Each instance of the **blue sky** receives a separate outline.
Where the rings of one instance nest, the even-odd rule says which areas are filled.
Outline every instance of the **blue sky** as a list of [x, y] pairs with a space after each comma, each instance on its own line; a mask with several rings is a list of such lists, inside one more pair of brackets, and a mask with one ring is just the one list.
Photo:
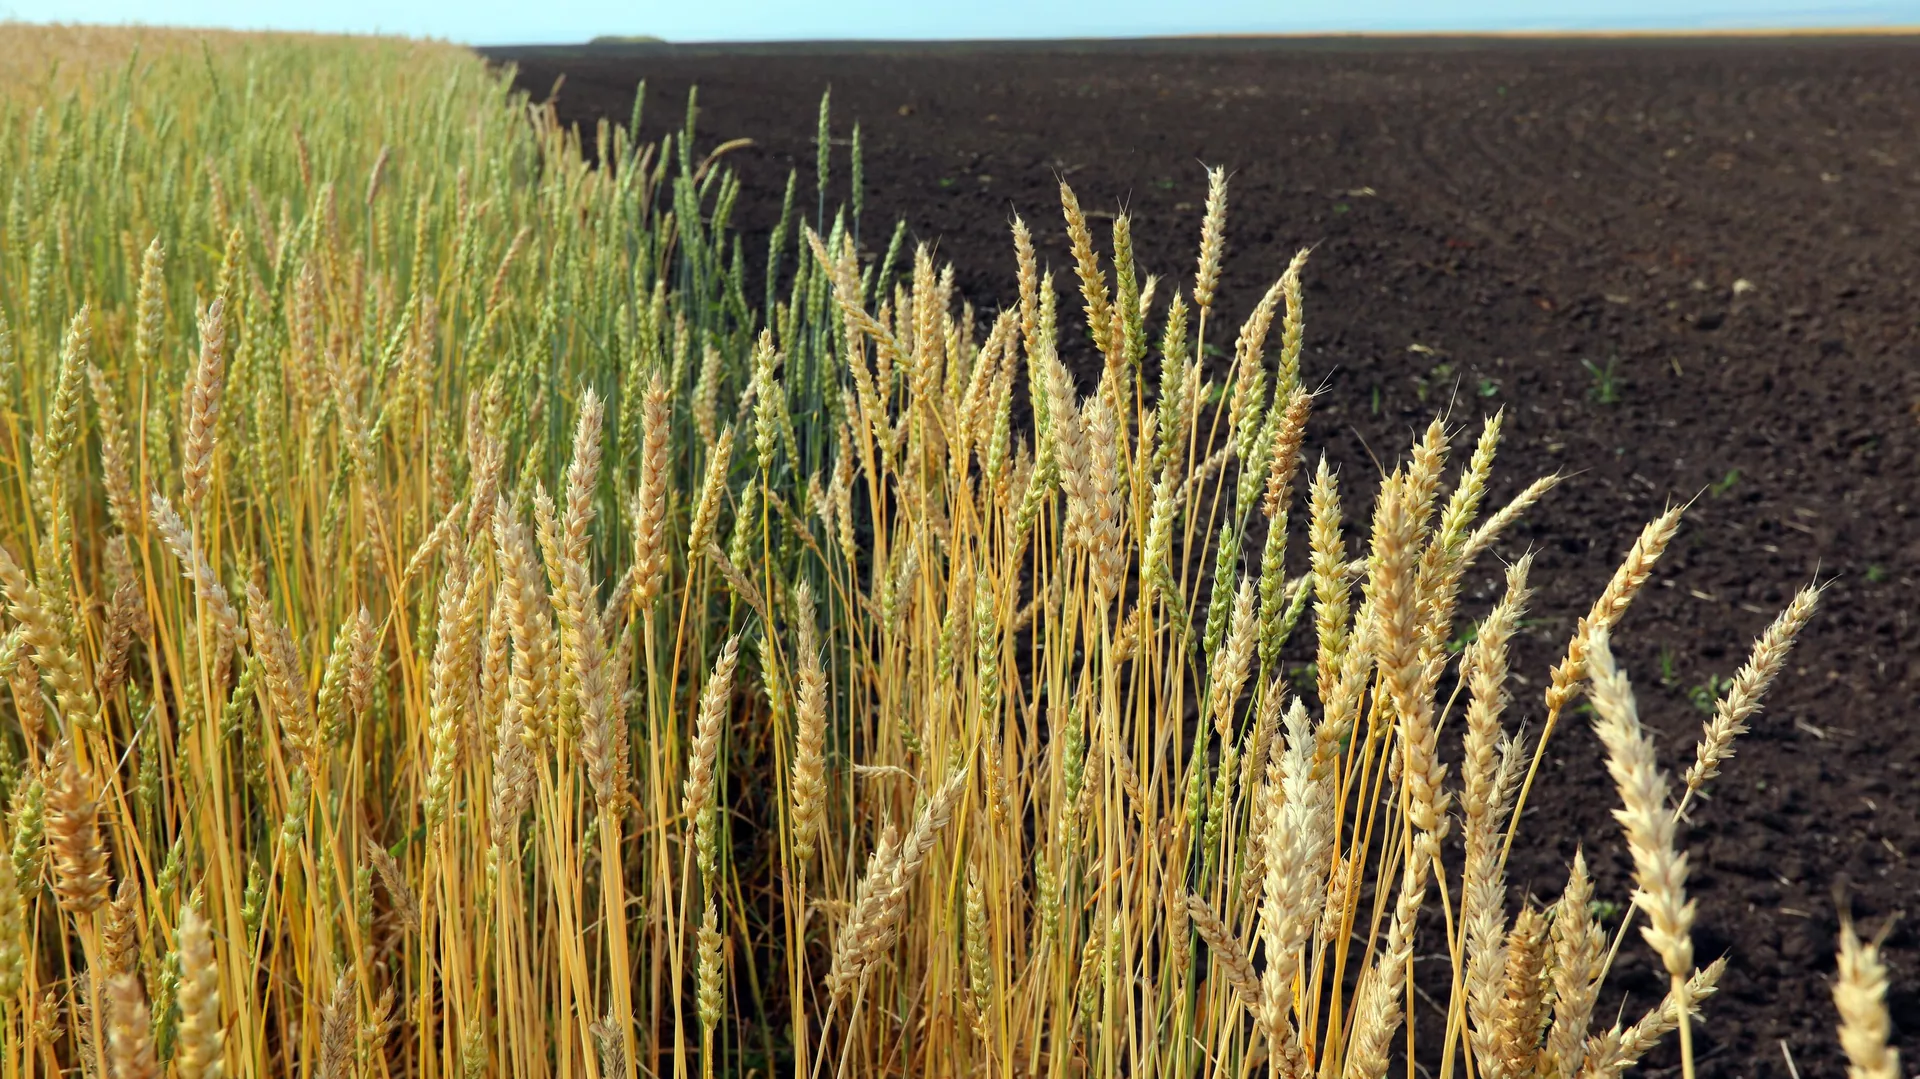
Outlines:
[[581, 41], [600, 34], [652, 34], [674, 41], [765, 40], [820, 38], [905, 38], [1112, 37], [1168, 34], [1564, 30], [1665, 30], [1920, 25], [1920, 0], [1590, 0], [1456, 0], [1446, 3], [1370, 0], [1291, 4], [1274, 0], [1220, 0], [1183, 4], [1157, 0], [965, 0], [959, 3], [915, 0], [453, 0], [0, 0], [0, 19], [390, 33], [437, 37], [475, 44]]

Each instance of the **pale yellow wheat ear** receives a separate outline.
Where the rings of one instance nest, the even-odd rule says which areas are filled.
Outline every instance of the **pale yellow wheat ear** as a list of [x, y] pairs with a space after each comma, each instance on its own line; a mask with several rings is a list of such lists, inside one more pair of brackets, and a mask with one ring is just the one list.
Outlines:
[[1085, 303], [1086, 322], [1101, 356], [1111, 356], [1116, 344], [1111, 340], [1112, 320], [1111, 302], [1106, 282], [1098, 263], [1085, 215], [1072, 189], [1063, 180], [1060, 185], [1060, 195], [1075, 265]]
[[1262, 1006], [1263, 992], [1259, 977], [1245, 948], [1199, 895], [1186, 896], [1184, 909], [1194, 929], [1207, 945], [1215, 964], [1228, 984], [1251, 1013], [1258, 1014]]
[[[1594, 637], [1613, 629], [1650, 577], [1654, 567], [1677, 532], [1685, 505], [1672, 507], [1644, 526], [1590, 611], [1577, 622], [1563, 659], [1552, 667], [1544, 697], [1548, 712], [1515, 804], [1514, 815], [1516, 822], [1524, 811], [1547, 748], [1565, 706], [1572, 700], [1588, 673], [1587, 655]], [[1515, 504], [1552, 486], [1558, 477], [1549, 477], [1523, 492]], [[1510, 854], [1518, 828], [1509, 828], [1502, 851], [1502, 865]], [[1478, 532], [1468, 543], [1469, 549], [1478, 549]]]
[[429, 564], [433, 557], [453, 541], [460, 525], [460, 518], [465, 507], [462, 502], [456, 501], [410, 557], [402, 573], [401, 582], [403, 587], [417, 576]]
[[665, 541], [670, 476], [671, 428], [669, 399], [664, 378], [656, 372], [649, 385], [644, 402], [640, 478], [633, 509], [633, 571], [637, 577], [631, 600], [639, 610], [647, 610], [660, 593], [670, 567], [670, 558]]
[[1862, 941], [1856, 934], [1850, 917], [1842, 918], [1836, 975], [1832, 993], [1840, 1021], [1838, 1036], [1848, 1062], [1848, 1079], [1899, 1079], [1901, 1072], [1898, 1050], [1889, 1045], [1891, 1025], [1886, 1002], [1889, 974], [1879, 952], [1886, 928], [1869, 941]]
[[99, 696], [111, 698], [126, 681], [134, 642], [152, 636], [152, 619], [146, 603], [143, 578], [135, 574], [126, 534], [112, 536], [107, 542], [105, 561], [113, 589], [107, 608], [102, 653], [96, 667]]
[[200, 317], [200, 355], [183, 392], [185, 413], [182, 446], [182, 501], [190, 513], [198, 510], [206, 494], [226, 373], [226, 315], [224, 298], [216, 298]]
[[421, 925], [421, 912], [419, 902], [400, 865], [386, 848], [369, 838], [366, 844], [368, 857], [388, 892], [391, 904], [405, 931], [410, 932], [417, 931]]
[[987, 1035], [987, 1021], [991, 1011], [995, 982], [991, 935], [986, 908], [986, 902], [977, 865], [969, 861], [966, 874], [964, 943], [967, 971], [967, 994], [962, 997], [963, 1006], [977, 1035], [984, 1039]]
[[1598, 716], [1593, 725], [1608, 754], [1607, 767], [1618, 789], [1623, 806], [1614, 812], [1624, 831], [1634, 866], [1634, 903], [1648, 918], [1641, 932], [1662, 960], [1679, 1003], [1683, 1069], [1689, 1079], [1693, 1070], [1686, 992], [1694, 961], [1691, 931], [1696, 905], [1685, 896], [1688, 859], [1676, 846], [1675, 817], [1668, 804], [1669, 778], [1657, 765], [1653, 737], [1642, 727], [1630, 682], [1616, 666], [1610, 647], [1608, 628], [1601, 626], [1588, 637], [1587, 661], [1591, 682], [1590, 694]]
[[91, 351], [92, 320], [90, 307], [83, 304], [71, 319], [63, 339], [53, 396], [48, 404], [45, 429], [35, 438], [33, 453], [37, 463], [57, 464], [72, 459], [76, 453], [81, 432], [82, 389]]
[[220, 970], [214, 954], [211, 929], [195, 902], [182, 908], [177, 931], [180, 977], [176, 1000], [180, 1011], [173, 1061], [178, 1079], [218, 1079], [222, 1075], [224, 1035], [220, 993]]
[[593, 582], [589, 572], [589, 527], [595, 514], [594, 498], [602, 456], [603, 402], [591, 387], [583, 394], [576, 426], [573, 455], [567, 473], [566, 501], [559, 555], [563, 655], [577, 682], [580, 713], [579, 747], [601, 812], [610, 812], [627, 795], [630, 768], [626, 725], [616, 706], [617, 691]]
[[1549, 708], [1557, 711], [1572, 696], [1585, 672], [1584, 657], [1595, 635], [1613, 629], [1649, 578], [1655, 565], [1677, 531], [1685, 506], [1671, 508], [1645, 526], [1599, 597], [1578, 625], [1565, 658], [1553, 670], [1547, 697]]
[[365, 717], [371, 705], [377, 671], [379, 636], [367, 606], [361, 605], [353, 622], [353, 628], [346, 700], [349, 713], [356, 721]]
[[705, 1037], [711, 1038], [720, 1020], [724, 1001], [722, 962], [722, 948], [724, 940], [719, 928], [717, 909], [711, 892], [707, 899], [698, 935], [697, 958], [697, 999], [699, 1020]]
[[734, 441], [733, 429], [730, 424], [721, 434], [711, 449], [704, 478], [690, 524], [687, 550], [689, 562], [697, 563], [704, 557], [713, 537], [721, 504], [726, 488], [726, 479]]
[[20, 942], [25, 930], [25, 914], [15, 862], [10, 849], [0, 849], [0, 999], [10, 999], [20, 992], [24, 983], [25, 953]]
[[717, 807], [715, 801], [716, 764], [723, 728], [731, 703], [732, 682], [738, 658], [739, 638], [736, 634], [725, 642], [715, 662], [701, 699], [693, 741], [689, 749], [687, 771], [683, 792], [682, 811], [694, 833], [698, 864], [703, 878], [712, 879], [717, 863]]
[[1759, 709], [1762, 698], [1783, 667], [1797, 636], [1816, 610], [1822, 590], [1816, 584], [1803, 587], [1794, 599], [1755, 642], [1748, 662], [1740, 669], [1704, 727], [1702, 738], [1696, 748], [1696, 761], [1687, 769], [1681, 811], [1707, 781], [1718, 775], [1720, 764], [1733, 755], [1733, 741], [1748, 730], [1748, 720]]
[[[1680, 1002], [1684, 999], [1689, 1022], [1699, 1015], [1698, 1004], [1713, 994], [1729, 960], [1722, 956], [1695, 972], [1684, 986], [1674, 985], [1662, 1000], [1632, 1026], [1623, 1030], [1617, 1023], [1610, 1030], [1588, 1038], [1584, 1047], [1585, 1059], [1578, 1074], [1585, 1079], [1615, 1079], [1636, 1063], [1666, 1035], [1680, 1026], [1682, 1011]], [[1690, 1068], [1687, 1039], [1682, 1035], [1683, 1068]]]
[[900, 937], [900, 922], [909, 892], [926, 859], [952, 817], [965, 787], [968, 773], [964, 770], [955, 773], [930, 795], [905, 838], [898, 838], [891, 824], [884, 829], [880, 843], [869, 858], [866, 873], [858, 885], [855, 901], [836, 939], [827, 982], [831, 993], [837, 997], [856, 988], [868, 971], [881, 962]]
[[1016, 216], [1011, 227], [1016, 253], [1020, 319], [1023, 345], [1029, 356], [1035, 349], [1039, 312], [1039, 269], [1030, 231], [1022, 219]]
[[143, 373], [158, 357], [165, 316], [165, 251], [156, 235], [143, 254], [135, 307], [136, 317], [135, 357], [139, 368]]
[[102, 474], [110, 514], [116, 526], [123, 532], [139, 529], [139, 505], [134, 493], [131, 475], [132, 461], [127, 433], [117, 399], [105, 372], [89, 363], [87, 374], [99, 422]]
[[1553, 1017], [1540, 1058], [1540, 1075], [1576, 1075], [1583, 1061], [1593, 1008], [1604, 975], [1605, 933], [1593, 918], [1591, 884], [1582, 850], [1577, 848], [1566, 886], [1554, 911], [1552, 926], [1554, 957], [1552, 968], [1553, 992]]
[[151, 1011], [139, 975], [132, 971], [112, 975], [106, 982], [107, 1010], [107, 1057], [113, 1079], [159, 1079], [161, 1072], [152, 1035]]
[[128, 876], [122, 878], [107, 909], [107, 916], [101, 935], [102, 949], [107, 968], [114, 973], [134, 971], [139, 960], [141, 916], [138, 883], [134, 877]]
[[94, 792], [92, 777], [79, 769], [70, 742], [61, 742], [48, 763], [49, 778], [45, 797], [46, 809], [45, 826], [47, 842], [53, 853], [53, 890], [61, 908], [75, 914], [89, 914], [107, 902], [109, 886], [108, 861], [99, 824], [100, 807]]
[[1530, 904], [1519, 911], [1507, 940], [1504, 992], [1497, 1009], [1494, 1053], [1485, 1060], [1484, 1074], [1496, 1077], [1524, 1076], [1536, 1057], [1539, 1035], [1547, 1016], [1549, 983], [1545, 976], [1549, 958], [1548, 926], [1545, 917]]
[[330, 996], [321, 1011], [321, 1043], [319, 1079], [351, 1079], [357, 1034], [355, 1021], [357, 1012], [354, 983], [344, 970], [337, 977]]
[[803, 580], [795, 589], [795, 619], [798, 630], [798, 683], [795, 722], [795, 748], [792, 768], [793, 838], [794, 852], [802, 864], [811, 859], [822, 826], [825, 806], [824, 743], [827, 708], [825, 671], [823, 667], [811, 584]]
[[1202, 239], [1193, 293], [1196, 306], [1201, 309], [1203, 316], [1210, 311], [1213, 305], [1224, 253], [1227, 194], [1227, 181], [1225, 169], [1220, 166], [1208, 169], [1209, 188], [1203, 221]]
[[289, 631], [274, 615], [271, 603], [256, 582], [249, 582], [247, 590], [247, 613], [251, 637], [262, 666], [270, 708], [280, 725], [282, 738], [296, 760], [311, 773], [314, 769], [317, 749], [315, 724], [306, 676], [302, 668], [299, 651]]
[[246, 640], [239, 615], [225, 586], [221, 583], [186, 524], [165, 497], [155, 491], [150, 498], [150, 518], [164, 544], [181, 564], [184, 576], [193, 581], [197, 598], [205, 605], [224, 648]]
[[1669, 779], [1656, 763], [1653, 738], [1642, 725], [1630, 682], [1613, 660], [1608, 631], [1602, 630], [1590, 638], [1591, 695], [1598, 715], [1594, 726], [1609, 755], [1608, 768], [1620, 789], [1623, 806], [1614, 813], [1624, 827], [1636, 870], [1636, 902], [1652, 923], [1644, 932], [1672, 975], [1684, 977], [1692, 968], [1690, 932], [1694, 906], [1685, 900], [1686, 855], [1675, 850], [1675, 828], [1665, 810]]
[[[1504, 759], [1517, 756], [1517, 747], [1502, 731], [1501, 716], [1507, 704], [1508, 644], [1525, 610], [1530, 594], [1527, 582], [1532, 560], [1529, 554], [1507, 570], [1505, 594], [1479, 628], [1462, 661], [1473, 696], [1466, 715], [1461, 768], [1464, 846], [1462, 924], [1466, 947], [1465, 985], [1469, 1012], [1474, 1021], [1468, 1036], [1477, 1060], [1502, 1061], [1501, 1010], [1505, 990], [1500, 977], [1512, 964], [1505, 938], [1505, 876], [1498, 863], [1498, 842], [1513, 790], [1502, 782]], [[1576, 855], [1576, 880], [1584, 876], [1584, 865]], [[1496, 1079], [1504, 1079], [1491, 1064], [1484, 1069]]]
[[1348, 1039], [1345, 1075], [1350, 1079], [1381, 1079], [1388, 1069], [1394, 1035], [1400, 1028], [1403, 1016], [1401, 1008], [1414, 942], [1415, 923], [1426, 892], [1429, 870], [1439, 858], [1437, 839], [1430, 833], [1417, 834], [1404, 866], [1389, 931], [1371, 969], [1367, 970], [1354, 994], [1354, 1025]]
[[[97, 708], [97, 700], [48, 596], [37, 586], [22, 565], [0, 544], [0, 589], [20, 636], [15, 653], [21, 669], [14, 674], [18, 685], [29, 685], [37, 679], [28, 668], [28, 655], [39, 676], [52, 691], [64, 717], [77, 725], [91, 724]], [[44, 710], [36, 690], [26, 695], [34, 704], [20, 705], [23, 729], [31, 734], [38, 725], [38, 713]]]

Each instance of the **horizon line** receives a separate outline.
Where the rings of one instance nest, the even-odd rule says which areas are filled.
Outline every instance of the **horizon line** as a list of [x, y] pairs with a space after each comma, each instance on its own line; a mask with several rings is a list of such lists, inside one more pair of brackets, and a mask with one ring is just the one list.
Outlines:
[[36, 21], [0, 18], [0, 30], [10, 25], [79, 29], [147, 30], [184, 33], [222, 33], [324, 37], [358, 37], [450, 43], [478, 49], [670, 47], [718, 48], [731, 46], [912, 45], [952, 45], [1201, 42], [1210, 40], [1240, 42], [1352, 39], [1399, 40], [1618, 40], [1622, 39], [1920, 37], [1920, 23], [1671, 27], [1424, 29], [1297, 30], [1122, 34], [1103, 36], [1017, 37], [822, 37], [673, 39], [641, 34], [604, 34], [581, 40], [535, 40], [481, 44], [445, 37], [363, 31], [311, 31], [129, 21], [113, 23], [96, 22]]
[[1876, 38], [1920, 37], [1920, 22], [1905, 24], [1667, 28], [1494, 29], [1479, 30], [1342, 30], [1207, 32], [1186, 34], [1153, 33], [1100, 36], [1022, 37], [839, 37], [671, 39], [652, 35], [600, 35], [584, 41], [531, 41], [471, 46], [483, 50], [598, 48], [691, 48], [714, 49], [741, 46], [824, 46], [1007, 45], [1240, 42], [1283, 41], [1320, 41], [1361, 39], [1396, 41], [1697, 39]]

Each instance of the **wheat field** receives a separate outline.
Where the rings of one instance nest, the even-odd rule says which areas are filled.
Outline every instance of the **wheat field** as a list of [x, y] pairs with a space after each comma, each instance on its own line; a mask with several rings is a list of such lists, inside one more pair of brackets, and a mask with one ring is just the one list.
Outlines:
[[[1531, 558], [1499, 541], [1559, 475], [1487, 503], [1503, 420], [1436, 417], [1361, 506], [1305, 440], [1317, 373], [1302, 369], [1304, 251], [1236, 329], [1212, 318], [1229, 229], [1227, 173], [1212, 171], [1193, 267], [1156, 278], [1135, 265], [1127, 217], [1099, 239], [1063, 184], [1073, 266], [1042, 267], [1024, 223], [1009, 238], [1018, 307], [976, 313], [929, 254], [848, 207], [826, 205], [831, 143], [824, 100], [817, 177], [793, 177], [768, 250], [749, 255], [729, 216], [741, 182], [693, 120], [658, 144], [638, 141], [639, 120], [576, 133], [463, 50], [398, 41], [145, 35], [132, 47], [69, 34], [35, 55], [90, 54], [0, 83], [0, 589], [0, 801], [0, 1076], [1022, 1076], [1615, 1077], [1671, 1036], [1687, 1073], [1725, 958], [1695, 955], [1679, 826], [1732, 753], [1821, 595], [1809, 585], [1777, 616], [1719, 701], [1690, 760], [1660, 760], [1608, 643], [1683, 519], [1680, 506], [1649, 522], [1548, 673], [1544, 699], [1514, 697], [1506, 646], [1529, 610]], [[1546, 907], [1512, 902], [1504, 864], [1527, 801], [1587, 796], [1534, 783], [1552, 737], [1587, 721], [1605, 745], [1636, 890], [1611, 928], [1579, 857]], [[1847, 927], [1835, 997], [1857, 1076], [1890, 1076], [1883, 964]], [[1671, 983], [1664, 1001], [1615, 1021], [1595, 1011], [1615, 955], [1650, 947]], [[1438, 1039], [1409, 1026], [1417, 938], [1447, 959]], [[1462, 584], [1476, 571], [1503, 579], [1484, 619], [1461, 617]], [[1100, 368], [1089, 386], [1061, 358], [1085, 340]]]

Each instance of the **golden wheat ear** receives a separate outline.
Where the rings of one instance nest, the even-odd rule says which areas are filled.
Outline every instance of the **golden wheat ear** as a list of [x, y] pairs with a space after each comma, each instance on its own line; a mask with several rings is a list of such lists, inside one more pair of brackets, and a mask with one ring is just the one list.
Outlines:
[[77, 916], [91, 914], [107, 902], [109, 886], [108, 858], [99, 825], [100, 805], [96, 797], [92, 776], [79, 769], [71, 742], [61, 742], [48, 762], [49, 779], [46, 791], [46, 839], [53, 856], [53, 890], [61, 908]]
[[1748, 731], [1748, 721], [1759, 708], [1765, 694], [1783, 667], [1796, 639], [1817, 608], [1822, 589], [1819, 585], [1806, 585], [1755, 642], [1748, 662], [1739, 670], [1708, 721], [1696, 749], [1696, 758], [1685, 774], [1685, 788], [1678, 812], [1683, 812], [1705, 783], [1718, 775], [1721, 763], [1732, 757], [1734, 739]]
[[822, 828], [825, 806], [824, 749], [827, 712], [826, 675], [822, 662], [812, 585], [804, 580], [796, 587], [794, 619], [798, 627], [799, 664], [794, 757], [792, 766], [793, 852], [802, 865], [811, 859]]
[[220, 992], [220, 968], [214, 956], [211, 928], [195, 903], [182, 908], [177, 933], [177, 944], [181, 970], [177, 999], [180, 1014], [173, 1057], [174, 1068], [180, 1079], [218, 1079], [222, 1075], [224, 1034]]
[[1848, 1061], [1848, 1079], [1898, 1079], [1902, 1075], [1898, 1050], [1890, 1044], [1891, 1026], [1886, 997], [1890, 980], [1879, 949], [1889, 927], [1884, 927], [1873, 939], [1864, 941], [1856, 935], [1851, 918], [1843, 916], [1832, 995], [1839, 1015], [1838, 1037]]
[[1693, 1060], [1689, 1018], [1693, 1004], [1689, 981], [1695, 973], [1691, 933], [1696, 904], [1685, 895], [1688, 856], [1677, 847], [1676, 817], [1668, 805], [1669, 777], [1656, 763], [1654, 742], [1640, 722], [1631, 684], [1615, 663], [1609, 644], [1609, 629], [1601, 625], [1588, 636], [1587, 662], [1590, 673], [1590, 694], [1597, 713], [1594, 729], [1609, 753], [1607, 765], [1619, 791], [1622, 807], [1614, 812], [1624, 831], [1635, 868], [1634, 904], [1648, 918], [1641, 934], [1660, 956], [1669, 975], [1680, 1036], [1683, 1072], [1692, 1079]]
[[160, 1079], [161, 1072], [153, 1039], [151, 1013], [145, 991], [139, 975], [132, 971], [112, 975], [106, 982], [107, 1014], [107, 1056], [111, 1074], [117, 1079]]
[[1227, 208], [1227, 177], [1224, 167], [1213, 167], [1208, 170], [1209, 189], [1205, 205], [1201, 244], [1193, 293], [1195, 303], [1204, 316], [1213, 306], [1225, 249], [1225, 223]]

